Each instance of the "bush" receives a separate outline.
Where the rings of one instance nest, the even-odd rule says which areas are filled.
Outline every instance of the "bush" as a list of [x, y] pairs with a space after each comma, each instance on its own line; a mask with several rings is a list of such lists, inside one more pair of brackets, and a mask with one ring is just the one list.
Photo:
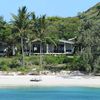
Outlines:
[[46, 55], [44, 59], [45, 63], [48, 64], [63, 64], [65, 57], [64, 55], [55, 55], [57, 56], [53, 55]]
[[79, 66], [78, 66], [80, 58], [78, 56], [68, 57], [66, 56], [65, 60], [63, 61], [66, 62], [66, 69], [69, 70], [79, 70]]
[[17, 71], [19, 71], [23, 73], [24, 74], [30, 71], [31, 69], [30, 68], [25, 66], [26, 67], [19, 66], [21, 67], [17, 67]]
[[2, 66], [1, 70], [4, 71], [10, 71], [10, 69], [7, 65], [3, 65], [5, 66]]
[[0, 70], [5, 71], [9, 71], [10, 69], [8, 65], [9, 65], [7, 62], [3, 61], [1, 62], [0, 63]]
[[79, 61], [78, 60], [77, 65], [79, 70], [84, 72], [88, 74], [89, 73], [92, 71], [92, 67], [91, 66], [88, 62], [88, 59], [83, 59], [82, 56], [80, 56]]
[[[51, 70], [49, 69], [56, 70], [79, 70], [79, 66], [78, 66], [80, 58], [78, 56], [74, 56], [60, 55], [55, 56], [53, 55], [49, 55], [45, 56], [45, 61], [47, 65], [49, 64], [49, 66], [47, 66], [48, 69]], [[62, 66], [58, 67], [56, 66], [60, 64], [60, 65]], [[65, 65], [66, 63], [66, 67]], [[45, 64], [45, 66], [46, 66], [46, 65]]]
[[29, 64], [35, 65], [39, 65], [39, 56], [35, 55], [34, 56], [26, 57], [25, 61], [28, 62], [29, 62]]
[[100, 73], [100, 58], [99, 56], [96, 60], [95, 58], [94, 68], [93, 72], [94, 74], [99, 73]]
[[16, 68], [20, 66], [18, 59], [19, 58], [13, 58], [10, 64], [9, 65], [10, 68]]

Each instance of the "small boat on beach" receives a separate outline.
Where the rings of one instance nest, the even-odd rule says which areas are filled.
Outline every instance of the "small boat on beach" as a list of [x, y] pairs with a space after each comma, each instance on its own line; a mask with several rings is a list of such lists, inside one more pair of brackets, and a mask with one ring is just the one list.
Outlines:
[[42, 81], [40, 77], [38, 77], [30, 79], [31, 82], [38, 82]]

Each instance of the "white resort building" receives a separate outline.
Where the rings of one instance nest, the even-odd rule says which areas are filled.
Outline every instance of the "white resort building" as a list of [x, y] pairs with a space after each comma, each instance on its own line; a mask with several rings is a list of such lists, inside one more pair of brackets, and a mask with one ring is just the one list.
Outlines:
[[[59, 40], [56, 46], [53, 44], [49, 44], [45, 43], [47, 44], [43, 43], [42, 42], [41, 49], [41, 53], [46, 54], [73, 54], [74, 52], [74, 44], [75, 44], [72, 40], [68, 39], [70, 40]], [[40, 52], [40, 41], [36, 41], [32, 43], [32, 49], [31, 47], [32, 53], [33, 54], [39, 54]]]
[[[40, 54], [40, 52], [44, 54], [73, 54], [74, 52], [75, 45], [74, 47], [75, 42], [71, 39], [67, 39], [69, 40], [59, 40], [57, 44], [55, 45], [51, 43], [42, 43], [40, 46], [40, 41], [38, 41], [38, 40], [31, 43], [31, 54]], [[6, 44], [8, 43], [0, 42], [0, 56], [5, 56], [7, 52], [10, 52], [8, 51], [9, 45]], [[30, 52], [30, 48], [27, 43], [27, 45], [26, 45], [25, 43], [25, 46], [24, 51], [26, 55], [27, 53], [27, 56]], [[9, 48], [12, 50], [12, 55], [15, 55], [16, 50], [17, 50], [16, 46], [13, 46]]]

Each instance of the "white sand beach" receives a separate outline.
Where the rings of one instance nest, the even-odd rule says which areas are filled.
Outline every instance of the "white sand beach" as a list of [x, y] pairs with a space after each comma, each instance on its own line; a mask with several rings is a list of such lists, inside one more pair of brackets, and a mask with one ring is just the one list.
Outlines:
[[[88, 77], [76, 76], [72, 76], [65, 78], [54, 75], [50, 76], [51, 75], [42, 75], [38, 76], [32, 75], [22, 75], [8, 76], [0, 75], [0, 85], [1, 89], [2, 87], [6, 87], [21, 86], [77, 86], [92, 87], [100, 87], [100, 77]], [[32, 81], [30, 80], [35, 80], [36, 79], [41, 81]]]

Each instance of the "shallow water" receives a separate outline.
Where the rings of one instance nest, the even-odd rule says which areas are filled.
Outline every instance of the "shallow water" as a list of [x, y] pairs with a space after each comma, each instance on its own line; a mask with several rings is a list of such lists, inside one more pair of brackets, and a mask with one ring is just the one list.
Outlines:
[[27, 88], [16, 88], [0, 89], [0, 100], [100, 100], [100, 88], [93, 88], [77, 87], [31, 87]]

